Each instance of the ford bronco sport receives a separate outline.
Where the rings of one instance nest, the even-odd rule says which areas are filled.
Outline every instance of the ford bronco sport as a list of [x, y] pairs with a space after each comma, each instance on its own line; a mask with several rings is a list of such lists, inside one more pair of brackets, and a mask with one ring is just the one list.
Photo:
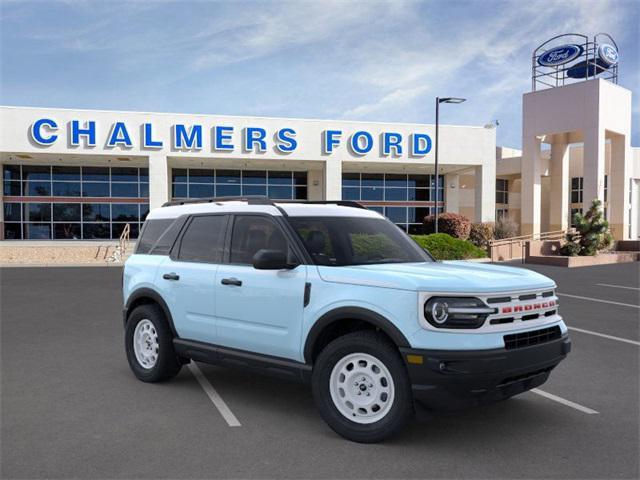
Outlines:
[[377, 442], [400, 430], [417, 409], [452, 409], [504, 399], [541, 385], [571, 348], [566, 326], [559, 315], [554, 281], [526, 269], [456, 261], [438, 262], [388, 219], [353, 202], [273, 202], [262, 196], [173, 202], [149, 212], [133, 255], [126, 261], [123, 280], [125, 343], [128, 362], [135, 375], [145, 383], [170, 379], [190, 360], [251, 369], [310, 382], [319, 413], [332, 429], [348, 439], [360, 442]]

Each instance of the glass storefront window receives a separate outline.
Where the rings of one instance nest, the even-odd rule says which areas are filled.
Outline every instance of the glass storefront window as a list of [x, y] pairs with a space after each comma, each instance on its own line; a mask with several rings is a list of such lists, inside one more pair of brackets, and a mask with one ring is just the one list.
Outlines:
[[[8, 198], [4, 205], [4, 239], [117, 239], [127, 222], [131, 227], [131, 238], [136, 238], [141, 225], [148, 213], [148, 168], [127, 167], [44, 166], [38, 165], [2, 165], [4, 194]], [[10, 197], [53, 197], [35, 201], [21, 202]], [[101, 202], [85, 203], [81, 200], [87, 197], [99, 197]], [[112, 227], [112, 204], [113, 208], [113, 221], [118, 223], [116, 227]], [[135, 200], [123, 203], [124, 198]], [[112, 197], [120, 199], [113, 203]]]
[[308, 194], [307, 187], [307, 172], [291, 171], [258, 170], [202, 169], [184, 169], [178, 168], [172, 170], [172, 199], [189, 198], [220, 197], [229, 197], [245, 195], [259, 195], [281, 200], [290, 199], [306, 199]]
[[75, 221], [79, 222], [81, 215], [81, 204], [75, 203], [69, 203], [67, 204], [62, 203], [58, 204], [53, 204], [53, 222], [62, 221]]
[[72, 197], [77, 197], [81, 195], [81, 184], [74, 182], [58, 182], [54, 181], [52, 184], [53, 188], [52, 189], [53, 196]]
[[[435, 175], [409, 174], [353, 173], [343, 173], [342, 182], [342, 199], [368, 202], [367, 207], [385, 215], [400, 227], [411, 233], [422, 233], [422, 225], [424, 217], [435, 212], [435, 202], [437, 197], [439, 213], [444, 210], [444, 175], [439, 175], [437, 190]], [[407, 202], [424, 202], [424, 206], [418, 205], [407, 206]], [[390, 205], [375, 205], [376, 202], [394, 202]]]
[[53, 166], [52, 169], [52, 177], [53, 181], [59, 180], [60, 181], [80, 181], [80, 167], [73, 167], [57, 166]]

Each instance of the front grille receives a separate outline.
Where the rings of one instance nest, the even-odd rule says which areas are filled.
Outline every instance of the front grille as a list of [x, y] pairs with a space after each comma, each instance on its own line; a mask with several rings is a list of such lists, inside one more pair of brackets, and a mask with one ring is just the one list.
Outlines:
[[553, 327], [537, 330], [514, 334], [504, 335], [505, 348], [508, 350], [526, 347], [540, 344], [552, 341], [561, 337], [561, 332], [559, 326], [553, 326]]

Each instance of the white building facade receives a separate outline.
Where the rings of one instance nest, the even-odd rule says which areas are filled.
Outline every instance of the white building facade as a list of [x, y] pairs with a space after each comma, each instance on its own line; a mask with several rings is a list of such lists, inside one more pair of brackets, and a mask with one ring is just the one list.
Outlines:
[[[434, 125], [426, 125], [152, 113], [12, 107], [0, 107], [0, 163], [3, 171], [1, 233], [2, 239], [97, 240], [118, 238], [127, 222], [135, 238], [148, 211], [168, 201], [187, 198], [263, 195], [282, 200], [356, 200], [384, 214], [409, 233], [420, 233], [423, 218], [435, 211], [470, 212], [473, 221], [493, 221], [495, 216], [496, 148], [493, 128], [441, 125], [439, 132], [439, 180], [434, 177]], [[460, 175], [473, 179], [466, 196], [460, 194]]]

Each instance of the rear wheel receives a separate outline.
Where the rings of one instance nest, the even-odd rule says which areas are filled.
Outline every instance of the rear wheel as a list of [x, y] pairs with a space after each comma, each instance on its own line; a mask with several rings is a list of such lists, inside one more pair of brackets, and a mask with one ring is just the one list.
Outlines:
[[173, 349], [173, 336], [163, 312], [157, 305], [145, 304], [137, 307], [131, 312], [128, 318], [125, 330], [125, 345], [127, 357], [130, 367], [138, 379], [147, 382], [158, 382], [172, 378], [181, 370], [181, 364]]
[[413, 405], [410, 384], [405, 367], [397, 349], [383, 336], [371, 331], [362, 331], [349, 334], [334, 340], [320, 353], [314, 367], [312, 378], [313, 395], [321, 415], [333, 430], [348, 439], [358, 442], [369, 443], [384, 440], [402, 428], [413, 415]]

